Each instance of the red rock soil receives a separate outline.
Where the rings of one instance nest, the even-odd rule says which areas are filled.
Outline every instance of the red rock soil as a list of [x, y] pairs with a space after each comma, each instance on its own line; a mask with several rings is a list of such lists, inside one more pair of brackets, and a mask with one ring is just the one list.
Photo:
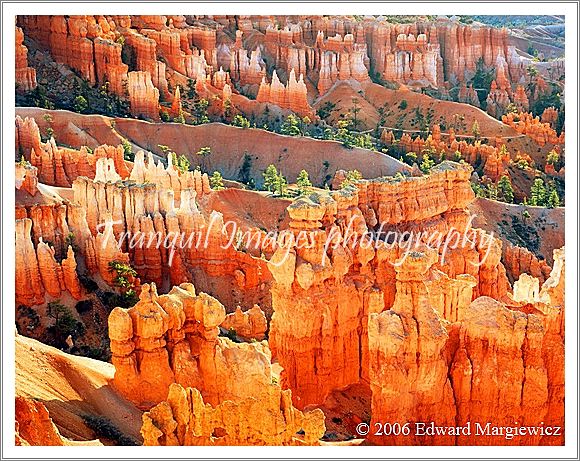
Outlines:
[[[482, 198], [477, 198], [469, 207], [470, 212], [476, 216], [472, 226], [493, 232], [504, 240], [514, 240], [513, 230], [510, 226], [513, 216], [521, 221], [524, 209], [529, 212], [530, 218], [526, 220], [527, 224], [536, 230], [540, 236], [539, 244], [539, 253], [547, 259], [548, 263], [552, 264], [553, 259], [552, 254], [554, 249], [560, 248], [565, 245], [564, 224], [565, 209], [561, 207], [553, 209], [510, 204]], [[508, 225], [501, 224], [506, 221]]]
[[[322, 185], [325, 179], [330, 179], [338, 169], [350, 170], [358, 169], [364, 177], [371, 178], [394, 174], [399, 171], [408, 170], [408, 166], [389, 156], [359, 148], [348, 149], [338, 142], [280, 135], [259, 129], [248, 130], [219, 123], [213, 123], [196, 126], [178, 124], [156, 123], [120, 118], [114, 119], [98, 115], [82, 115], [67, 111], [51, 111], [35, 108], [17, 108], [16, 113], [22, 117], [33, 117], [43, 134], [48, 126], [43, 116], [48, 113], [54, 118], [51, 127], [59, 134], [58, 143], [78, 148], [83, 145], [94, 148], [101, 144], [118, 145], [124, 137], [132, 143], [134, 152], [141, 149], [165, 157], [158, 145], [168, 145], [175, 153], [187, 155], [193, 166], [201, 165], [202, 170], [209, 171], [220, 170], [226, 179], [237, 179], [245, 154], [250, 154], [252, 159], [251, 171], [257, 183], [261, 183], [261, 174], [271, 163], [281, 170], [290, 182], [294, 182], [299, 172], [304, 168], [309, 172], [311, 181], [317, 185]], [[195, 153], [206, 146], [211, 148], [212, 154], [201, 160]]]

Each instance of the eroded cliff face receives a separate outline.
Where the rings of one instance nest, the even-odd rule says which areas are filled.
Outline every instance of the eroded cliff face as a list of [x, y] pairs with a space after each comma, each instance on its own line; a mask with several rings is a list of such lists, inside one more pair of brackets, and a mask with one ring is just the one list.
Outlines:
[[445, 94], [459, 85], [458, 100], [480, 107], [476, 92], [466, 84], [474, 75], [480, 61], [487, 69], [495, 68], [495, 80], [487, 101], [487, 111], [499, 119], [511, 102], [520, 110], [526, 111], [542, 92], [549, 91], [546, 82], [539, 76], [537, 89], [528, 94], [520, 83], [525, 74], [524, 61], [509, 42], [507, 30], [478, 25], [465, 25], [452, 20], [420, 21], [406, 24], [393, 24], [384, 19], [366, 17], [360, 20], [348, 17], [262, 16], [233, 17], [227, 16], [181, 16], [176, 20], [169, 16], [152, 17], [145, 15], [119, 16], [86, 16], [18, 16], [17, 47], [18, 53], [17, 78], [26, 92], [35, 86], [34, 70], [26, 65], [26, 48], [22, 46], [22, 31], [52, 55], [56, 61], [70, 66], [92, 85], [105, 85], [117, 96], [128, 99], [134, 116], [158, 120], [160, 107], [174, 99], [177, 86], [185, 88], [191, 78], [199, 95], [218, 102], [212, 110], [217, 112], [228, 98], [228, 94], [220, 94], [226, 85], [233, 93], [228, 110], [240, 110], [247, 114], [260, 114], [266, 102], [301, 115], [314, 116], [310, 103], [341, 81], [356, 85], [369, 83], [371, 78], [422, 88], [438, 88]]
[[[449, 324], [437, 311], [428, 295], [432, 256], [429, 252], [419, 252], [397, 268], [397, 293], [393, 308], [369, 317], [370, 382], [373, 393], [371, 423], [388, 421], [433, 422], [440, 426], [462, 426], [468, 423], [486, 425], [489, 421], [495, 426], [539, 426], [543, 423], [563, 426], [562, 387], [563, 353], [549, 358], [545, 353], [546, 345], [562, 352], [563, 344], [563, 304], [551, 304], [517, 294], [520, 301], [509, 307], [489, 297], [480, 297], [464, 307], [462, 317]], [[409, 437], [371, 437], [378, 444], [527, 444], [560, 444], [564, 436], [552, 437], [532, 436], [500, 439], [496, 436], [476, 434], [454, 436], [414, 437], [414, 429]], [[559, 269], [554, 274], [552, 286], [563, 283]]]
[[80, 284], [76, 269], [77, 265], [72, 247], [67, 241], [69, 230], [66, 220], [66, 206], [38, 190], [37, 168], [28, 164], [18, 163], [16, 167], [16, 190], [23, 202], [39, 200], [42, 204], [22, 205], [16, 207], [15, 235], [16, 249], [16, 303], [29, 306], [42, 303], [46, 294], [56, 298], [60, 297], [63, 292], [68, 291], [72, 297], [78, 300], [82, 298], [84, 291]]
[[[445, 325], [431, 301], [425, 280], [436, 256], [430, 252], [425, 253], [415, 252], [396, 267], [396, 293], [393, 307], [381, 313], [371, 314], [368, 320], [369, 378], [372, 394], [372, 413], [371, 428], [377, 422], [405, 422], [424, 421], [433, 422], [438, 426], [452, 426], [455, 422], [454, 397], [446, 364], [443, 359], [448, 335]], [[401, 444], [430, 444], [435, 443], [454, 444], [453, 437], [444, 436], [430, 441], [414, 436], [410, 437], [389, 438]], [[382, 444], [382, 436], [373, 431], [371, 438]]]
[[79, 177], [73, 182], [74, 202], [87, 210], [86, 221], [92, 234], [96, 236], [103, 223], [110, 222], [114, 238], [106, 241], [117, 243], [128, 255], [128, 259], [143, 280], [155, 282], [166, 291], [173, 285], [192, 280], [207, 292], [222, 293], [222, 299], [232, 305], [239, 304], [250, 307], [254, 304], [267, 302], [267, 289], [270, 278], [265, 261], [250, 254], [235, 244], [234, 230], [224, 224], [223, 214], [213, 211], [208, 214], [202, 212], [195, 201], [211, 192], [208, 176], [197, 171], [182, 173], [176, 169], [170, 155], [167, 168], [150, 155], [146, 164], [143, 152], [138, 152], [128, 182], [118, 180], [110, 163], [95, 180]]
[[160, 403], [143, 415], [142, 433], [145, 446], [160, 446], [179, 445], [183, 446], [200, 445], [221, 445], [225, 446], [244, 445], [260, 446], [265, 445], [319, 445], [319, 439], [324, 435], [324, 414], [318, 409], [303, 413], [292, 406], [290, 391], [281, 389], [278, 385], [272, 384], [266, 387], [259, 399], [251, 397], [237, 401], [227, 401], [215, 406], [206, 404], [199, 390], [190, 388], [184, 389], [180, 384], [171, 384], [167, 400]]
[[[134, 164], [123, 161], [123, 146], [100, 146], [91, 154], [73, 150], [61, 168], [54, 169], [54, 157], [36, 163], [38, 167], [22, 163], [17, 165], [17, 188], [22, 191], [16, 209], [16, 218], [31, 220], [30, 236], [26, 237], [25, 227], [21, 232], [23, 241], [30, 240], [24, 247], [39, 248], [53, 296], [59, 286], [65, 290], [64, 280], [69, 280], [71, 294], [77, 298], [80, 292], [75, 279], [75, 257], [82, 256], [82, 267], [91, 275], [97, 275], [112, 288], [115, 275], [108, 267], [112, 261], [126, 262], [136, 269], [141, 280], [155, 282], [167, 292], [171, 285], [194, 279], [205, 291], [229, 293], [224, 299], [231, 305], [239, 304], [248, 308], [257, 303], [268, 309], [270, 305], [268, 289], [270, 277], [265, 261], [235, 243], [234, 230], [226, 226], [220, 213], [202, 213], [195, 202], [211, 192], [208, 175], [197, 170], [182, 172], [175, 167], [173, 154], [168, 156], [167, 166], [140, 151], [136, 154]], [[34, 119], [17, 120], [17, 139], [21, 150], [27, 153], [28, 146], [41, 145], [40, 151], [60, 152], [54, 142], [42, 144]], [[60, 185], [68, 183], [70, 177], [71, 194], [65, 199], [45, 188], [39, 194], [37, 183]], [[25, 305], [37, 305], [43, 298], [41, 288], [27, 292]], [[53, 274], [47, 269], [62, 260], [64, 275], [60, 277], [60, 269]], [[23, 286], [34, 282], [35, 277], [27, 279]], [[74, 242], [74, 252], [67, 249]], [[71, 233], [75, 240], [67, 243]], [[94, 160], [94, 168], [87, 168]], [[122, 168], [119, 175], [117, 164]]]
[[[434, 234], [444, 239], [461, 239], [460, 235], [468, 235], [469, 245], [443, 249], [446, 245], [439, 245], [438, 281], [433, 281], [430, 294], [436, 301], [437, 310], [452, 322], [462, 317], [462, 309], [475, 297], [485, 295], [500, 299], [506, 295], [509, 285], [501, 261], [501, 242], [479, 230], [469, 229], [469, 217], [465, 209], [474, 197], [469, 184], [470, 167], [446, 162], [433, 169], [431, 176], [400, 179], [361, 180], [354, 187], [326, 194], [314, 194], [294, 202], [288, 209], [293, 240], [286, 246], [278, 248], [268, 264], [274, 280], [272, 291], [273, 316], [270, 328], [270, 343], [275, 357], [284, 369], [283, 381], [293, 392], [296, 404], [300, 407], [313, 403], [321, 403], [331, 390], [341, 388], [368, 377], [367, 315], [391, 308], [396, 298], [395, 261], [403, 254], [414, 250], [400, 241], [394, 243], [388, 240], [404, 232], [418, 240], [413, 245], [427, 244]], [[377, 243], [369, 240], [369, 232], [382, 235]]]
[[[142, 434], [146, 445], [188, 445], [315, 444], [324, 433], [324, 416], [320, 410], [303, 414], [292, 406], [290, 391], [283, 391], [272, 375], [271, 355], [266, 342], [235, 343], [218, 335], [218, 327], [226, 318], [225, 309], [217, 300], [203, 293], [197, 294], [192, 284], [186, 283], [174, 288], [166, 295], [157, 296], [155, 284], [143, 285], [138, 303], [129, 309], [114, 308], [109, 317], [109, 333], [111, 341], [112, 362], [115, 366], [114, 386], [127, 398], [141, 408], [151, 410], [143, 416]], [[296, 433], [301, 430], [305, 431], [302, 437]]]
[[36, 78], [36, 70], [32, 67], [28, 66], [28, 48], [23, 44], [24, 40], [24, 34], [21, 28], [17, 27], [15, 28], [16, 34], [16, 49], [15, 62], [16, 60], [15, 69], [15, 78], [17, 89], [17, 91], [23, 92], [27, 92], [35, 89], [37, 85]]

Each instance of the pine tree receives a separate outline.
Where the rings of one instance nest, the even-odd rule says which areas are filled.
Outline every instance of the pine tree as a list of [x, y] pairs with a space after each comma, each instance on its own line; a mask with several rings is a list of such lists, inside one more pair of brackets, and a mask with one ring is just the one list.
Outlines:
[[270, 164], [266, 169], [263, 174], [264, 182], [264, 188], [270, 192], [275, 191], [277, 187], [279, 180], [278, 172], [274, 165]]
[[478, 124], [477, 120], [475, 120], [472, 126], [471, 131], [475, 139], [479, 139], [481, 133], [480, 132], [479, 124]]
[[190, 162], [184, 154], [178, 156], [175, 154], [173, 154], [175, 159], [175, 166], [182, 174], [187, 172], [190, 168]]
[[239, 114], [236, 114], [231, 125], [243, 128], [250, 128], [250, 123], [248, 119], [247, 119], [243, 116]]
[[210, 178], [210, 185], [213, 190], [221, 190], [225, 189], [223, 181], [223, 177], [219, 171], [214, 171], [211, 177]]
[[434, 165], [435, 163], [428, 154], [424, 154], [423, 156], [423, 160], [420, 166], [421, 171], [425, 172], [423, 173], [428, 173]]
[[340, 188], [343, 189], [355, 183], [359, 180], [362, 179], [362, 174], [357, 170], [349, 170], [346, 174], [346, 179], [341, 183]]
[[514, 198], [514, 194], [512, 185], [508, 176], [504, 175], [498, 180], [497, 187], [499, 195], [505, 202], [509, 203], [513, 203]]
[[524, 224], [532, 217], [527, 209], [522, 211], [522, 219], [524, 223]]
[[553, 165], [554, 167], [558, 164], [560, 157], [558, 153], [554, 150], [551, 150], [547, 155], [547, 163]]
[[531, 198], [529, 203], [533, 206], [545, 206], [546, 203], [547, 193], [544, 182], [541, 178], [536, 178], [531, 188], [530, 193]]
[[302, 195], [306, 192], [307, 188], [311, 187], [312, 185], [311, 181], [309, 180], [309, 176], [307, 171], [303, 169], [304, 170], [301, 170], [297, 178], [296, 184], [298, 187], [300, 195]]
[[123, 147], [124, 155], [124, 159], [130, 161], [134, 161], [134, 157], [135, 157], [132, 151], [132, 147], [130, 142], [126, 139], [122, 137], [121, 143]]
[[289, 114], [287, 118], [282, 124], [281, 129], [281, 133], [286, 135], [295, 136], [300, 136], [303, 134], [300, 126], [301, 122], [299, 118], [293, 114]]
[[276, 186], [275, 190], [277, 195], [281, 197], [287, 197], [288, 195], [288, 191], [287, 186], [288, 186], [286, 178], [280, 173], [277, 178]]
[[196, 155], [201, 157], [201, 164], [204, 170], [206, 170], [205, 165], [206, 157], [207, 157], [212, 154], [211, 149], [209, 146], [205, 146], [200, 148], [200, 150], [196, 152]]
[[554, 188], [553, 187], [548, 197], [548, 199], [547, 204], [548, 208], [555, 208], [560, 206], [560, 199], [556, 189]]

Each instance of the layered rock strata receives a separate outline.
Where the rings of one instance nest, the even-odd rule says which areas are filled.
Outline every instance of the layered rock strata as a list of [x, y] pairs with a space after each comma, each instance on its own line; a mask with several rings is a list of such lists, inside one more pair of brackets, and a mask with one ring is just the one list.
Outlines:
[[189, 388], [185, 389], [179, 384], [172, 384], [166, 401], [161, 402], [143, 415], [143, 425], [141, 431], [146, 446], [160, 446], [179, 445], [183, 446], [200, 445], [208, 446], [217, 445], [227, 446], [242, 445], [260, 446], [265, 445], [317, 445], [324, 432], [324, 414], [318, 409], [303, 413], [292, 406], [290, 391], [282, 391], [279, 386], [273, 384], [266, 387], [259, 401], [252, 397], [237, 401], [226, 401], [216, 406], [205, 404], [200, 390]]
[[28, 50], [24, 44], [24, 34], [21, 28], [16, 27], [16, 49], [15, 62], [16, 60], [15, 69], [15, 79], [17, 87], [17, 91], [23, 92], [27, 92], [35, 89], [37, 85], [36, 76], [36, 70], [32, 67], [28, 66]]
[[268, 263], [274, 280], [272, 291], [273, 314], [270, 331], [270, 342], [274, 355], [284, 369], [282, 382], [292, 390], [298, 407], [314, 403], [321, 403], [331, 390], [345, 387], [367, 377], [368, 368], [367, 320], [369, 313], [377, 313], [390, 308], [395, 300], [395, 262], [401, 255], [414, 250], [400, 241], [394, 243], [387, 240], [404, 232], [418, 240], [414, 244], [432, 243], [434, 234], [445, 239], [468, 235], [469, 244], [444, 249], [445, 245], [437, 245], [440, 256], [437, 266], [440, 282], [433, 284], [431, 295], [436, 301], [441, 314], [454, 321], [461, 317], [465, 305], [474, 297], [486, 295], [499, 299], [506, 296], [509, 286], [501, 261], [501, 242], [479, 230], [469, 229], [469, 217], [465, 209], [474, 197], [469, 184], [470, 167], [445, 162], [433, 170], [429, 177], [359, 181], [355, 187], [327, 194], [314, 194], [294, 202], [288, 209], [292, 237], [287, 245], [278, 248]]
[[111, 341], [112, 361], [116, 369], [113, 385], [127, 398], [143, 409], [151, 409], [144, 414], [142, 432], [145, 445], [248, 445], [315, 444], [324, 433], [324, 415], [319, 409], [304, 414], [292, 406], [290, 391], [283, 391], [273, 379], [270, 353], [266, 343], [234, 343], [218, 335], [218, 327], [225, 319], [225, 308], [215, 299], [203, 293], [197, 294], [192, 284], [186, 283], [172, 289], [167, 295], [157, 296], [155, 284], [143, 285], [139, 302], [129, 310], [114, 308], [109, 317], [109, 334]]
[[[489, 297], [479, 297], [467, 307], [458, 322], [449, 324], [436, 311], [429, 299], [427, 284], [432, 258], [427, 251], [414, 255], [397, 268], [397, 294], [393, 308], [369, 317], [370, 382], [373, 395], [371, 428], [374, 422], [404, 420], [414, 426], [409, 436], [371, 437], [378, 444], [536, 445], [561, 443], [564, 435], [549, 436], [539, 433], [516, 437], [494, 436], [491, 432], [475, 435], [475, 424], [485, 428], [488, 422], [493, 426], [540, 426], [546, 422], [563, 427], [563, 409], [562, 390], [563, 354], [552, 355], [546, 351], [563, 351], [563, 305], [559, 296], [529, 297], [529, 291], [520, 286], [513, 292], [520, 305], [510, 308]], [[472, 433], [416, 437], [415, 422], [431, 423], [443, 426], [462, 426], [468, 423], [473, 427]], [[563, 288], [562, 259], [549, 281], [544, 284], [542, 292], [560, 293]]]

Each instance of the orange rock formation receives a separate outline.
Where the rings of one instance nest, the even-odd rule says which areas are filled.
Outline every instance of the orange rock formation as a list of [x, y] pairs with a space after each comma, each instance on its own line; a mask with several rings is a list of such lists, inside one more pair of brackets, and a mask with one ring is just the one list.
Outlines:
[[58, 429], [50, 417], [45, 405], [41, 402], [23, 397], [17, 396], [15, 406], [15, 417], [16, 431], [15, 444], [18, 446], [61, 446], [65, 445], [64, 441], [60, 434]]
[[225, 319], [220, 326], [222, 328], [226, 330], [233, 330], [239, 338], [262, 340], [265, 338], [266, 331], [268, 327], [267, 320], [265, 315], [258, 305], [254, 305], [252, 308], [245, 312], [239, 307], [232, 313], [226, 315]]
[[[296, 201], [288, 209], [291, 230], [296, 237], [293, 245], [278, 248], [268, 264], [274, 279], [272, 290], [273, 317], [271, 322], [270, 342], [274, 355], [284, 369], [283, 382], [292, 390], [299, 408], [312, 403], [321, 403], [330, 391], [355, 383], [367, 375], [368, 347], [366, 343], [366, 324], [369, 313], [382, 311], [391, 307], [395, 298], [395, 288], [392, 283], [395, 273], [393, 264], [403, 250], [396, 245], [365, 245], [364, 234], [369, 231], [439, 231], [443, 235], [453, 232], [467, 232], [469, 218], [465, 208], [474, 198], [469, 183], [470, 167], [444, 162], [435, 168], [429, 177], [387, 180], [359, 181], [356, 188], [335, 192], [330, 195], [316, 194]], [[458, 302], [485, 295], [500, 299], [506, 295], [509, 286], [501, 260], [501, 243], [481, 231], [473, 231], [473, 245], [449, 251], [437, 266], [444, 273], [440, 277], [447, 288], [449, 299], [445, 300], [445, 294], [434, 289], [441, 302], [439, 309], [453, 320], [460, 316]], [[475, 260], [483, 261], [478, 268], [466, 262]], [[447, 281], [445, 276], [459, 281]]]
[[[373, 393], [372, 408], [373, 421], [391, 421], [398, 420], [426, 422], [435, 421], [436, 425], [486, 424], [490, 421], [495, 425], [539, 425], [547, 420], [562, 427], [562, 354], [555, 358], [546, 353], [547, 349], [563, 350], [563, 304], [559, 295], [544, 296], [543, 300], [525, 300], [533, 304], [533, 314], [513, 310], [488, 297], [477, 298], [465, 310], [459, 322], [448, 324], [430, 307], [427, 278], [433, 260], [428, 253], [416, 253], [397, 268], [397, 294], [392, 308], [369, 317], [370, 381]], [[499, 440], [491, 435], [479, 437], [472, 435], [416, 437], [412, 431], [409, 437], [372, 437], [379, 444], [513, 444], [517, 445], [558, 444], [563, 437], [543, 437], [539, 435]], [[561, 258], [549, 281], [545, 283], [542, 292], [560, 293], [563, 286]]]
[[205, 404], [201, 392], [194, 388], [185, 389], [179, 384], [171, 384], [167, 400], [160, 403], [143, 415], [142, 433], [145, 445], [180, 445], [184, 446], [199, 445], [278, 445], [317, 445], [325, 430], [324, 415], [319, 409], [303, 413], [292, 406], [290, 391], [282, 391], [278, 385], [271, 384], [264, 389], [259, 399], [251, 397], [238, 401], [226, 401], [216, 406]]
[[159, 90], [153, 86], [150, 73], [145, 71], [138, 71], [136, 72], [129, 72], [128, 77], [128, 89], [131, 108], [131, 113], [134, 115], [155, 120], [159, 120]]
[[266, 83], [265, 76], [261, 81], [256, 101], [274, 104], [284, 108], [289, 109], [301, 115], [308, 115], [312, 116], [313, 112], [307, 101], [307, 89], [302, 74], [297, 82], [294, 69], [291, 69], [287, 85], [283, 85], [278, 78], [275, 70], [273, 74], [271, 83]]
[[36, 78], [36, 70], [32, 67], [28, 66], [28, 48], [23, 44], [24, 40], [24, 34], [21, 28], [16, 27], [16, 54], [15, 58], [16, 62], [15, 78], [18, 91], [25, 92], [35, 89], [37, 85]]
[[[499, 138], [495, 139], [495, 146], [490, 144], [484, 144], [480, 141], [476, 141], [472, 143], [465, 140], [458, 141], [452, 128], [443, 137], [439, 125], [434, 125], [431, 129], [432, 133], [425, 139], [418, 135], [414, 139], [407, 133], [403, 134], [397, 144], [397, 145], [404, 153], [413, 152], [418, 155], [426, 150], [445, 154], [445, 158], [457, 160], [457, 155], [469, 163], [472, 164], [482, 161], [484, 165], [484, 173], [489, 177], [495, 181], [502, 175], [511, 158], [508, 150], [502, 150], [502, 146], [506, 143], [503, 139]], [[387, 145], [394, 145], [395, 137], [392, 131], [384, 130], [381, 134], [381, 140]]]
[[[217, 300], [203, 293], [197, 294], [192, 284], [186, 283], [172, 289], [169, 294], [158, 296], [155, 285], [143, 285], [139, 303], [127, 310], [116, 307], [109, 316], [109, 333], [111, 341], [112, 361], [116, 368], [114, 385], [122, 394], [142, 408], [151, 409], [143, 417], [142, 434], [146, 445], [186, 445], [217, 444], [236, 445], [259, 444], [315, 444], [324, 433], [324, 415], [319, 409], [303, 414], [292, 406], [290, 391], [283, 391], [279, 385], [273, 382], [270, 351], [265, 343], [247, 343], [237, 344], [218, 336], [218, 326], [225, 320], [225, 309]], [[296, 433], [302, 429], [304, 433], [302, 438]]]
[[122, 178], [128, 178], [129, 170], [124, 158], [124, 150], [122, 145], [115, 146], [103, 145], [97, 146], [91, 154], [84, 146], [79, 150], [58, 146], [52, 137], [46, 142], [42, 142], [39, 128], [34, 118], [27, 117], [23, 120], [20, 116], [16, 116], [16, 154], [18, 158], [22, 156], [38, 169], [38, 178], [41, 183], [54, 186], [69, 187], [78, 176], [84, 176], [91, 179], [95, 177], [98, 160], [102, 158], [111, 159], [116, 170]]
[[551, 144], [556, 145], [564, 143], [564, 132], [559, 137], [555, 130], [547, 123], [540, 121], [539, 117], [535, 117], [530, 113], [522, 112], [518, 114], [512, 113], [502, 116], [502, 122], [514, 128], [519, 133], [525, 134], [535, 141], [539, 146], [543, 146], [547, 144]]
[[83, 292], [76, 271], [75, 255], [70, 246], [67, 253], [67, 257], [59, 263], [55, 258], [55, 249], [40, 238], [35, 249], [31, 239], [32, 219], [25, 218], [16, 220], [16, 303], [30, 306], [43, 303], [45, 293], [55, 298], [60, 297], [63, 291], [68, 291], [75, 299], [81, 299]]

